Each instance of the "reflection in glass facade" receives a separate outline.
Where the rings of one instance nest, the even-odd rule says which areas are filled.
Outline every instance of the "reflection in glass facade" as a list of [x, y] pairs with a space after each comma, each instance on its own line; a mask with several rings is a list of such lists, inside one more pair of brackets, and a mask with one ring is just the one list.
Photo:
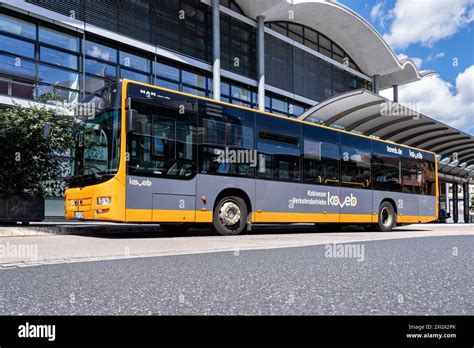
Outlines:
[[37, 39], [36, 38], [36, 26], [33, 24], [26, 21], [21, 20], [17, 18], [5, 15], [0, 15], [0, 31], [7, 32], [11, 34], [33, 40]]
[[79, 51], [79, 38], [54, 30], [45, 27], [39, 26], [39, 41], [45, 43], [67, 50], [77, 52]]

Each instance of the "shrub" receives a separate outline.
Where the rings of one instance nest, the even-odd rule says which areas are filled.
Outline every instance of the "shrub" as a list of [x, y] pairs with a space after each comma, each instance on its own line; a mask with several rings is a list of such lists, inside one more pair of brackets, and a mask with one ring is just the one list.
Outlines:
[[10, 196], [15, 195], [41, 197], [45, 196], [44, 182], [60, 175], [60, 161], [55, 155], [66, 153], [74, 144], [74, 118], [60, 114], [57, 108], [45, 107], [25, 107], [17, 105], [11, 108], [0, 110], [0, 196]]

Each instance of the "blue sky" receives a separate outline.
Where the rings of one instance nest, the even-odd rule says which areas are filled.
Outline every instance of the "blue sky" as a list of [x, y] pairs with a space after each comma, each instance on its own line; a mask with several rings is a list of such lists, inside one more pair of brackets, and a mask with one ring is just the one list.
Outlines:
[[[428, 78], [424, 81], [413, 83], [400, 88], [400, 103], [418, 103], [420, 111], [425, 114], [474, 135], [474, 0], [338, 0], [344, 5], [350, 8], [366, 19], [385, 39], [400, 58], [411, 57], [421, 70], [433, 70], [439, 75]], [[391, 96], [391, 91], [387, 90], [381, 94], [387, 97]]]

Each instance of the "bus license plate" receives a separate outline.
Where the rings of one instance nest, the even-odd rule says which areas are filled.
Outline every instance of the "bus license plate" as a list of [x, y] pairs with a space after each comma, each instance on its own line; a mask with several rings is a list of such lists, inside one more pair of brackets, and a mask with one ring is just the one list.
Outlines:
[[79, 212], [74, 212], [74, 218], [77, 219], [84, 219], [84, 212], [77, 211]]

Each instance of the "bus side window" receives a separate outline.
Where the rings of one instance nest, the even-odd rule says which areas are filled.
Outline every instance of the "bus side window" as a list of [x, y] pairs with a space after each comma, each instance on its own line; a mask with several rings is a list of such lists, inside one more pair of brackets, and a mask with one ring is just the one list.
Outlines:
[[423, 185], [423, 167], [419, 160], [414, 159], [410, 158], [402, 158], [402, 176], [403, 192], [407, 193], [420, 194], [422, 193]]
[[303, 146], [303, 179], [306, 183], [326, 185], [339, 186], [339, 136], [338, 132], [332, 131], [326, 129], [308, 125], [303, 125], [303, 132], [304, 141]]
[[373, 144], [372, 170], [373, 180], [373, 189], [378, 190], [396, 192], [402, 192], [401, 164], [402, 160], [400, 155], [391, 153], [387, 151], [387, 144], [382, 142], [374, 141]]
[[428, 195], [435, 196], [436, 194], [436, 180], [435, 167], [434, 158], [432, 162], [428, 160], [423, 161], [424, 168], [423, 183], [423, 194]]
[[[174, 103], [165, 101], [155, 102], [157, 101], [144, 102], [132, 99], [133, 106], [137, 111], [138, 115], [136, 131], [127, 133], [130, 158], [128, 165], [128, 174], [188, 179], [194, 175], [196, 170], [196, 113], [192, 108], [192, 100], [180, 101]], [[186, 114], [180, 114], [177, 105], [187, 105]]]
[[244, 177], [254, 177], [257, 163], [257, 157], [254, 147], [254, 130], [255, 122], [254, 117], [254, 112], [235, 108], [207, 101], [199, 101], [200, 118], [199, 131], [199, 172], [203, 174], [224, 175], [228, 175]]
[[300, 169], [301, 145], [301, 125], [295, 122], [265, 115], [258, 115], [256, 119], [257, 129], [257, 148], [259, 157], [257, 175], [260, 178], [297, 182], [301, 181]]
[[343, 133], [341, 135], [341, 180], [342, 186], [363, 189], [372, 189], [371, 170], [371, 164], [372, 140]]

